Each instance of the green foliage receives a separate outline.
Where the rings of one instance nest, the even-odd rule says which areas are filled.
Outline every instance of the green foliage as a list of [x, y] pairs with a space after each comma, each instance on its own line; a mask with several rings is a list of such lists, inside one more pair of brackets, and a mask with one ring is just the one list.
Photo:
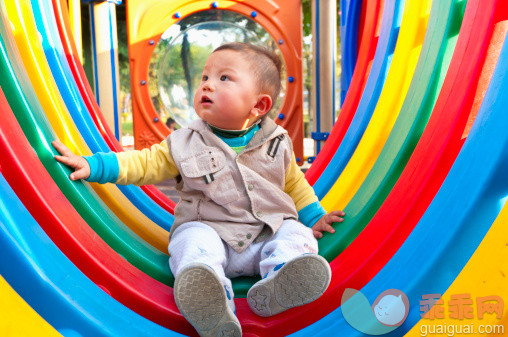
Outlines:
[[311, 13], [311, 0], [304, 0], [302, 1], [302, 5], [303, 23], [302, 21], [303, 35], [306, 36], [310, 36], [312, 32]]
[[[130, 92], [130, 79], [129, 62], [127, 36], [127, 29], [126, 22], [117, 22], [118, 46], [119, 72], [120, 72], [120, 84], [121, 92]], [[117, 8], [121, 9], [122, 7]]]

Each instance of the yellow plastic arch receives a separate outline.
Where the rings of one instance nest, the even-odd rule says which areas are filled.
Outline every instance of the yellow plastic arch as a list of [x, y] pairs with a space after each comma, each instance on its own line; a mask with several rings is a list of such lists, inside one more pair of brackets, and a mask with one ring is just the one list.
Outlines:
[[[439, 331], [439, 329], [455, 329], [460, 325], [463, 332], [467, 328], [477, 332], [468, 334], [472, 336], [489, 335], [479, 330], [481, 326], [487, 329], [492, 329], [492, 335], [505, 336], [508, 332], [508, 312], [507, 308], [508, 300], [508, 288], [506, 284], [508, 273], [508, 247], [506, 239], [508, 235], [508, 205], [505, 205], [477, 249], [461, 272], [442, 297], [444, 319], [436, 318], [432, 320], [428, 318], [422, 319], [408, 332], [407, 336], [423, 336], [426, 330], [428, 336], [449, 336], [446, 330], [440, 334], [430, 334], [429, 331]], [[459, 295], [468, 294], [473, 301], [472, 309], [473, 318], [460, 320], [449, 317], [450, 310], [449, 301], [452, 295]], [[477, 297], [499, 296], [504, 302], [504, 307], [499, 320], [496, 313], [484, 313], [481, 319], [479, 315], [481, 310], [477, 307], [478, 303]]]
[[27, 304], [5, 280], [1, 275], [0, 277], [0, 318], [0, 331], [3, 336], [10, 336], [14, 337], [25, 336], [61, 336], [58, 332]]
[[81, 15], [81, 0], [69, 0], [68, 2], [69, 12], [69, 16], [72, 33], [75, 43], [78, 56], [81, 64], [83, 64], [82, 31], [81, 26], [82, 28]]
[[[49, 121], [60, 140], [75, 153], [79, 155], [91, 155], [92, 153], [81, 136], [71, 117], [59, 92], [44, 54], [39, 38], [31, 6], [29, 0], [14, 0], [4, 3], [7, 13], [21, 57], [35, 91]], [[148, 243], [167, 255], [168, 237], [168, 232], [153, 222], [137, 209], [117, 187], [111, 184], [102, 185], [94, 183], [90, 185], [112, 212], [136, 234]]]
[[345, 208], [359, 188], [369, 173], [380, 153], [388, 137], [399, 114], [411, 82], [421, 50], [428, 22], [432, 0], [423, 1], [406, 1], [399, 35], [390, 68], [376, 107], [369, 123], [353, 155], [338, 179], [321, 201], [323, 207], [328, 211]]

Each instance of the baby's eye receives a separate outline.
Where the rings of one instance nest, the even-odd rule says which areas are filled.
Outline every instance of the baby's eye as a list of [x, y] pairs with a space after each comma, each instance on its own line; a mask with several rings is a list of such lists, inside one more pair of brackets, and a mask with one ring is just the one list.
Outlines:
[[208, 76], [207, 75], [203, 75], [202, 77], [202, 81], [207, 81], [208, 80]]
[[226, 75], [222, 75], [220, 78], [221, 81], [224, 81], [229, 80], [229, 77]]

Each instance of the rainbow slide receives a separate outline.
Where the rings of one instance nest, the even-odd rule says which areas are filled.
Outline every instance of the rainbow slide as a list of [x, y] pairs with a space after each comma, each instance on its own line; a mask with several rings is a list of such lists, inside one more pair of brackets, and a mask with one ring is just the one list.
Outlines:
[[[508, 291], [505, 285], [508, 268], [507, 234], [508, 208], [504, 206], [508, 192], [508, 136], [506, 132], [508, 93], [508, 3], [503, 0], [426, 0], [416, 1], [388, 0], [365, 2], [365, 23], [359, 41], [358, 56], [342, 111], [326, 144], [307, 175], [328, 210], [343, 208], [346, 212], [345, 222], [335, 225], [336, 234], [327, 234], [319, 241], [321, 254], [331, 263], [332, 281], [324, 295], [313, 303], [265, 319], [249, 311], [244, 295], [255, 278], [235, 280], [237, 313], [246, 336], [362, 336], [369, 332], [394, 336], [416, 336], [436, 325], [507, 326], [506, 308], [499, 313], [488, 312], [481, 315], [476, 305], [471, 307], [474, 313], [462, 320], [454, 319], [451, 298], [464, 293], [475, 299], [492, 296], [508, 301]], [[121, 336], [172, 336], [197, 334], [177, 310], [171, 290], [173, 279], [166, 260], [167, 231], [172, 224], [171, 206], [152, 189], [124, 188], [68, 181], [69, 170], [55, 161], [51, 141], [59, 139], [80, 154], [121, 149], [101, 122], [100, 112], [84, 82], [82, 70], [75, 61], [63, 1], [15, 0], [0, 4], [0, 149], [0, 238], [3, 256], [0, 266], [0, 288], [2, 299], [1, 335]], [[379, 328], [378, 321], [359, 327], [350, 318], [356, 314], [342, 297], [353, 289], [359, 292], [371, 305], [383, 291], [396, 288], [408, 297], [407, 315], [399, 326]], [[421, 299], [430, 294], [442, 296], [444, 316], [437, 319], [422, 318]]]

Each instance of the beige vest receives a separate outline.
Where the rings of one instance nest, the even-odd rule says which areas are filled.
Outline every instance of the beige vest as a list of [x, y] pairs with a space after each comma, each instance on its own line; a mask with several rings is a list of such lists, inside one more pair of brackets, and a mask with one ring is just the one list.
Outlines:
[[298, 217], [294, 202], [284, 191], [286, 170], [289, 166], [292, 158], [292, 144], [285, 130], [267, 117], [260, 123], [260, 129], [245, 148], [238, 154], [222, 140], [214, 134], [203, 120], [194, 121], [188, 128], [175, 131], [168, 138], [168, 145], [180, 173], [176, 180], [176, 188], [181, 198], [175, 209], [175, 221], [170, 232], [170, 236], [179, 225], [191, 221], [200, 221], [215, 229], [219, 236], [236, 251], [240, 253], [254, 241], [264, 241], [273, 235], [280, 227], [284, 219]]

